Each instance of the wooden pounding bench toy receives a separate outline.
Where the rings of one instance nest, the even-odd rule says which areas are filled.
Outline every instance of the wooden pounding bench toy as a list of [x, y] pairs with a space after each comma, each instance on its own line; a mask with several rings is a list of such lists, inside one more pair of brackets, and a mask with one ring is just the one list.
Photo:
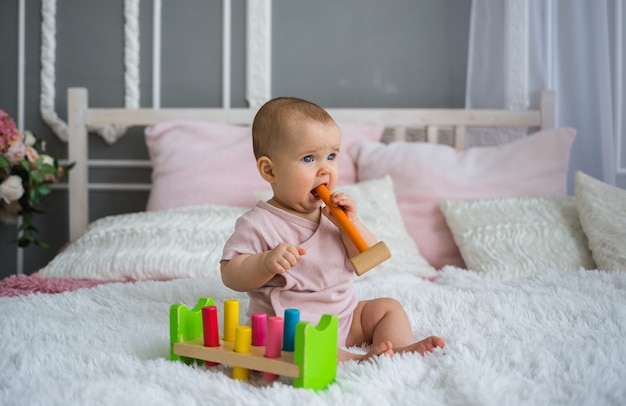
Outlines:
[[341, 208], [333, 205], [331, 201], [331, 196], [327, 187], [324, 184], [317, 186], [316, 191], [320, 197], [329, 208], [334, 217], [339, 224], [339, 226], [349, 237], [360, 253], [349, 259], [355, 268], [355, 272], [360, 276], [391, 257], [391, 253], [386, 244], [382, 240], [373, 245], [370, 248]]
[[200, 298], [193, 310], [182, 304], [173, 304], [170, 308], [170, 359], [187, 363], [204, 362], [209, 366], [221, 364], [233, 365], [233, 379], [248, 380], [250, 370], [264, 372], [264, 377], [269, 380], [276, 380], [280, 375], [294, 378], [293, 385], [298, 388], [325, 389], [336, 377], [338, 346], [338, 318], [334, 315], [323, 315], [317, 326], [299, 320], [300, 312], [296, 309], [286, 309], [284, 319], [277, 316], [268, 317], [263, 313], [254, 313], [251, 318], [251, 326], [239, 326], [239, 301], [227, 299], [224, 303], [224, 334], [220, 340], [217, 309], [212, 298]]

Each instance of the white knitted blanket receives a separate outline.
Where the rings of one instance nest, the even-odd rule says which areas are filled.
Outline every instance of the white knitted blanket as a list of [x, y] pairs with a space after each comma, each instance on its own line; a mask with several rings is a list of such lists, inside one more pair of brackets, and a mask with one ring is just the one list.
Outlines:
[[577, 272], [547, 271], [532, 277], [500, 282], [468, 271], [447, 267], [434, 283], [409, 274], [375, 275], [355, 282], [359, 297], [390, 296], [398, 298], [407, 308], [416, 338], [437, 334], [447, 339], [447, 347], [426, 356], [408, 355], [385, 357], [364, 365], [351, 362], [339, 365], [336, 382], [323, 392], [295, 388], [286, 377], [272, 384], [255, 375], [247, 383], [230, 379], [231, 367], [192, 367], [168, 360], [168, 313], [170, 304], [180, 302], [193, 305], [199, 297], [214, 297], [219, 307], [227, 298], [238, 298], [246, 305], [245, 297], [224, 288], [217, 274], [206, 278], [110, 284], [54, 295], [35, 295], [0, 299], [0, 404], [7, 405], [169, 405], [234, 404], [257, 405], [280, 404], [344, 405], [461, 404], [465, 405], [568, 404], [626, 404], [626, 272], [581, 271]]

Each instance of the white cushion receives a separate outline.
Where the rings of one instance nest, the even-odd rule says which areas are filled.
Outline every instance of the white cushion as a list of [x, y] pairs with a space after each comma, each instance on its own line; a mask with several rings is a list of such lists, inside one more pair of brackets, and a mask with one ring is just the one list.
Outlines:
[[211, 274], [219, 272], [219, 262], [225, 241], [233, 231], [236, 219], [249, 209], [223, 206], [192, 206], [152, 212], [143, 212], [110, 216], [97, 220], [89, 225], [87, 232], [60, 253], [45, 267], [39, 271], [40, 275], [48, 277], [106, 280], [143, 280], [205, 277]]
[[454, 238], [468, 269], [491, 273], [496, 279], [507, 279], [529, 275], [547, 269], [560, 269], [577, 270], [581, 268], [594, 269], [595, 265], [587, 246], [587, 240], [581, 226], [573, 197], [549, 197], [519, 197], [442, 202], [441, 207]]
[[626, 190], [609, 185], [579, 171], [574, 174], [576, 203], [583, 229], [587, 236], [592, 255], [599, 269], [609, 271], [618, 269], [626, 271]]

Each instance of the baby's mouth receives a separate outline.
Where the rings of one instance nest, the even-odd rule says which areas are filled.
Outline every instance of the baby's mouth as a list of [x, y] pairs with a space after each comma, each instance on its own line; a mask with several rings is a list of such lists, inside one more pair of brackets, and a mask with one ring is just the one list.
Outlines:
[[[321, 196], [320, 198], [319, 194], [316, 189], [320, 186], [319, 185], [315, 187], [317, 188], [312, 189], [311, 192], [310, 192], [313, 197], [317, 200], [321, 199]], [[324, 185], [326, 185], [325, 183]]]

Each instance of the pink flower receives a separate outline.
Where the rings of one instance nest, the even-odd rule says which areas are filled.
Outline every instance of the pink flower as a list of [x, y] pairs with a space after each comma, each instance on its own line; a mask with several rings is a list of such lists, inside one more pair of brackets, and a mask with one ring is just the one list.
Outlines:
[[4, 111], [0, 109], [0, 152], [4, 152], [9, 147], [21, 139], [21, 137], [18, 131], [15, 123], [11, 117]]
[[28, 159], [31, 163], [34, 163], [39, 157], [39, 155], [37, 151], [32, 147], [26, 147], [25, 152], [25, 154]]
[[21, 142], [17, 142], [8, 147], [4, 155], [12, 166], [17, 164], [27, 156], [27, 149], [32, 147], [27, 147]]

